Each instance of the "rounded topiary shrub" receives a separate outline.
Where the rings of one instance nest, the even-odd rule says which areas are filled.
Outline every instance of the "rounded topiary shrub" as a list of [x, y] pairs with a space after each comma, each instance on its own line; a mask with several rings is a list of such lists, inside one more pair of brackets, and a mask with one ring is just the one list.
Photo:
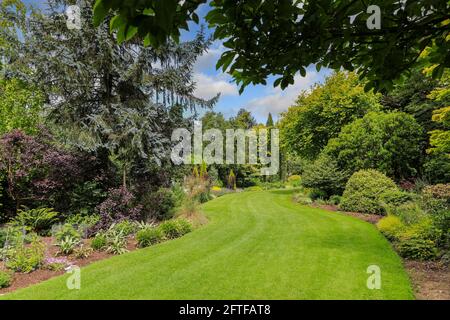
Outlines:
[[386, 193], [392, 193], [398, 191], [398, 188], [392, 179], [373, 169], [368, 170], [361, 170], [353, 174], [347, 183], [341, 201], [340, 206], [343, 210], [377, 214], [384, 214], [385, 212], [383, 200], [383, 195]]

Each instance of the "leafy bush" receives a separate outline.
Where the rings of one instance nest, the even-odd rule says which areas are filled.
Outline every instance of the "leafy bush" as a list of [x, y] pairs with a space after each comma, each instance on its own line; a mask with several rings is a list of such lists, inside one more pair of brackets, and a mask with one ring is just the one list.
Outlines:
[[439, 184], [435, 185], [425, 186], [422, 191], [422, 195], [421, 204], [423, 208], [431, 214], [436, 213], [443, 211], [450, 210], [450, 184]]
[[96, 225], [100, 220], [100, 216], [97, 214], [83, 215], [85, 214], [76, 214], [70, 216], [66, 219], [66, 223], [76, 226], [77, 231], [84, 237], [86, 237], [88, 233], [88, 231]]
[[41, 235], [47, 235], [52, 225], [57, 221], [59, 213], [55, 211], [51, 208], [38, 208], [40, 209], [20, 210], [17, 215], [12, 221], [11, 224], [13, 225], [26, 227], [29, 230], [34, 231]]
[[21, 245], [15, 247], [9, 250], [7, 254], [7, 259], [5, 263], [6, 267], [15, 271], [15, 272], [19, 272], [28, 273], [36, 269], [43, 263], [45, 250], [45, 244], [38, 240], [34, 240], [29, 246]]
[[338, 195], [332, 195], [329, 199], [329, 201], [328, 199], [329, 204], [335, 205], [339, 205], [341, 201], [342, 197]]
[[158, 243], [162, 241], [163, 237], [162, 231], [158, 228], [145, 228], [147, 229], [140, 230], [136, 235], [136, 239], [138, 242], [138, 246], [142, 248], [150, 246]]
[[12, 282], [12, 276], [9, 272], [1, 271], [0, 269], [0, 289], [2, 288], [6, 288], [10, 286]]
[[343, 210], [368, 213], [383, 214], [385, 213], [385, 209], [381, 200], [381, 194], [388, 192], [395, 192], [399, 190], [396, 185], [392, 180], [376, 170], [368, 169], [370, 170], [362, 170], [355, 172], [347, 182], [340, 205]]
[[141, 217], [142, 211], [142, 206], [135, 203], [135, 198], [133, 194], [123, 187], [109, 190], [109, 197], [97, 207], [100, 215], [100, 220], [96, 225], [89, 230], [89, 234], [94, 234], [101, 230], [107, 230], [112, 224], [117, 223], [123, 220], [137, 220]]
[[80, 242], [79, 238], [67, 235], [62, 238], [56, 242], [56, 246], [60, 247], [59, 248], [59, 253], [62, 254], [68, 255], [72, 253], [77, 246], [78, 246]]
[[91, 248], [97, 251], [100, 251], [106, 248], [107, 244], [107, 239], [105, 234], [103, 233], [99, 233], [92, 239], [91, 244]]
[[399, 206], [413, 200], [413, 196], [410, 193], [399, 190], [389, 189], [391, 190], [386, 190], [382, 193], [381, 193], [379, 198], [382, 205], [388, 205], [394, 207]]
[[320, 197], [328, 198], [330, 196], [334, 194], [341, 194], [343, 190], [348, 176], [346, 172], [344, 172], [339, 169], [335, 160], [325, 155], [320, 155], [318, 159], [312, 163], [305, 166], [301, 184], [306, 188], [311, 188], [321, 195]]
[[191, 224], [188, 220], [182, 219], [177, 219], [176, 221], [178, 225], [178, 232], [179, 236], [182, 236], [186, 234], [191, 232], [193, 229], [192, 225]]
[[294, 187], [300, 187], [301, 185], [302, 180], [300, 175], [290, 175], [287, 180], [290, 185]]
[[178, 225], [175, 220], [170, 220], [162, 223], [159, 227], [163, 235], [166, 239], [173, 239], [179, 237], [178, 226]]
[[93, 252], [93, 248], [87, 247], [83, 244], [78, 247], [74, 249], [73, 253], [76, 259], [85, 259], [89, 257]]
[[436, 257], [437, 253], [437, 250], [435, 246], [435, 242], [431, 240], [419, 238], [413, 238], [406, 241], [401, 241], [396, 244], [396, 247], [399, 253], [402, 257], [411, 259], [420, 260], [430, 260]]
[[69, 261], [65, 258], [58, 258], [48, 257], [50, 258], [46, 258], [43, 264], [43, 268], [48, 270], [55, 271], [60, 271], [64, 269], [65, 267], [69, 265]]
[[192, 227], [190, 223], [186, 220], [182, 219], [179, 219], [175, 220], [171, 220], [163, 222], [159, 227], [163, 235], [166, 239], [174, 239], [180, 237], [189, 232], [192, 231]]
[[386, 208], [389, 213], [398, 217], [407, 225], [411, 225], [419, 222], [426, 218], [426, 213], [414, 202], [408, 202], [397, 206], [391, 205], [387, 206]]
[[33, 207], [44, 204], [48, 206], [60, 205], [66, 200], [71, 200], [68, 196], [68, 191], [77, 180], [79, 173], [79, 168], [77, 158], [74, 154], [69, 153], [65, 150], [57, 148], [53, 141], [52, 137], [45, 128], [39, 128], [39, 133], [35, 136], [27, 135], [19, 130], [14, 130], [0, 137], [0, 171], [7, 172], [6, 178], [8, 185], [7, 191], [9, 198], [13, 203], [13, 207], [10, 214], [15, 215], [15, 209], [24, 204]]
[[79, 232], [70, 224], [66, 223], [55, 230], [55, 237], [57, 241], [60, 241], [67, 237], [68, 237], [79, 240], [81, 239], [81, 236]]
[[391, 177], [402, 178], [408, 178], [416, 176], [421, 164], [421, 160], [423, 133], [422, 127], [416, 121], [413, 116], [400, 112], [385, 113], [377, 112], [370, 112], [360, 119], [357, 119], [351, 123], [343, 127], [337, 138], [330, 139], [327, 144], [323, 152], [336, 160], [338, 167], [342, 170], [347, 170], [353, 172], [363, 169], [375, 169]]
[[121, 233], [125, 236], [128, 236], [136, 232], [137, 230], [137, 226], [135, 223], [135, 221], [126, 220], [122, 220], [121, 222], [112, 225], [111, 228]]
[[107, 252], [112, 254], [119, 255], [128, 252], [127, 247], [126, 249], [127, 243], [127, 237], [122, 230], [118, 230], [114, 228], [113, 224], [104, 234], [106, 242], [104, 248]]
[[164, 220], [172, 218], [174, 214], [174, 208], [176, 204], [176, 199], [173, 193], [170, 189], [166, 188], [160, 188], [155, 192], [146, 194], [141, 201], [143, 205], [144, 220], [156, 219], [159, 220]]
[[377, 227], [380, 231], [382, 233], [390, 240], [398, 240], [400, 237], [405, 228], [405, 226], [401, 220], [401, 219], [393, 215], [388, 215], [380, 220], [377, 224]]
[[303, 195], [305, 194], [297, 193], [299, 194], [294, 194], [293, 199], [294, 202], [304, 205], [309, 205], [313, 202], [310, 197]]

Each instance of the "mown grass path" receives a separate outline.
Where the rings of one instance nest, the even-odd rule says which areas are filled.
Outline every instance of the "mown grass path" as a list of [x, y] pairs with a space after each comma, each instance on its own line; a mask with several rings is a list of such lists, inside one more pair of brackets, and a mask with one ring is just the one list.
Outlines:
[[[400, 258], [393, 252], [389, 244], [373, 225], [341, 214], [299, 205], [292, 202], [289, 191], [263, 191], [230, 194], [209, 202], [203, 206], [203, 210], [210, 220], [208, 224], [181, 238], [92, 264], [81, 270], [81, 290], [68, 290], [66, 286], [66, 275], [15, 292], [2, 298], [27, 299], [412, 299], [413, 295], [409, 279], [403, 268]], [[366, 268], [370, 265], [380, 266], [382, 285], [380, 290], [369, 290], [366, 285], [368, 276]]]

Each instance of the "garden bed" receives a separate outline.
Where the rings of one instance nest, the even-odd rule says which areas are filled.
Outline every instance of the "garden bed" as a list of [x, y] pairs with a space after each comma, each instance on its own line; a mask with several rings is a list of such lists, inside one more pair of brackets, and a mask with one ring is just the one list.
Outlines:
[[[20, 273], [18, 272], [14, 273], [12, 282], [10, 287], [4, 288], [0, 288], [0, 295], [33, 285], [57, 276], [64, 274], [67, 271], [63, 270], [58, 271], [43, 269], [38, 269], [29, 273]], [[74, 266], [82, 267], [90, 264], [94, 262], [115, 256], [105, 251], [94, 251], [86, 258], [82, 259], [76, 258], [72, 255], [67, 256], [67, 260]], [[41, 239], [46, 243], [46, 257], [65, 257], [63, 256], [57, 256], [58, 249], [54, 244], [56, 240], [52, 237], [46, 237]], [[129, 239], [127, 245], [127, 250], [132, 251], [137, 249], [137, 244], [135, 239]], [[7, 270], [4, 265], [4, 263], [0, 261], [0, 270]], [[91, 239], [83, 240], [85, 245], [89, 246]]]

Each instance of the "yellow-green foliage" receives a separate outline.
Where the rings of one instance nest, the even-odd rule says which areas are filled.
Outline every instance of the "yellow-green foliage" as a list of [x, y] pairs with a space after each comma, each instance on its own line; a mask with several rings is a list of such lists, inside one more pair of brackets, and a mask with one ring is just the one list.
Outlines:
[[293, 187], [297, 187], [301, 186], [301, 176], [299, 175], [292, 175], [287, 178], [288, 184], [292, 185]]
[[380, 220], [377, 224], [377, 227], [388, 239], [393, 240], [397, 240], [405, 229], [406, 227], [401, 220], [397, 217], [393, 215], [388, 215]]

